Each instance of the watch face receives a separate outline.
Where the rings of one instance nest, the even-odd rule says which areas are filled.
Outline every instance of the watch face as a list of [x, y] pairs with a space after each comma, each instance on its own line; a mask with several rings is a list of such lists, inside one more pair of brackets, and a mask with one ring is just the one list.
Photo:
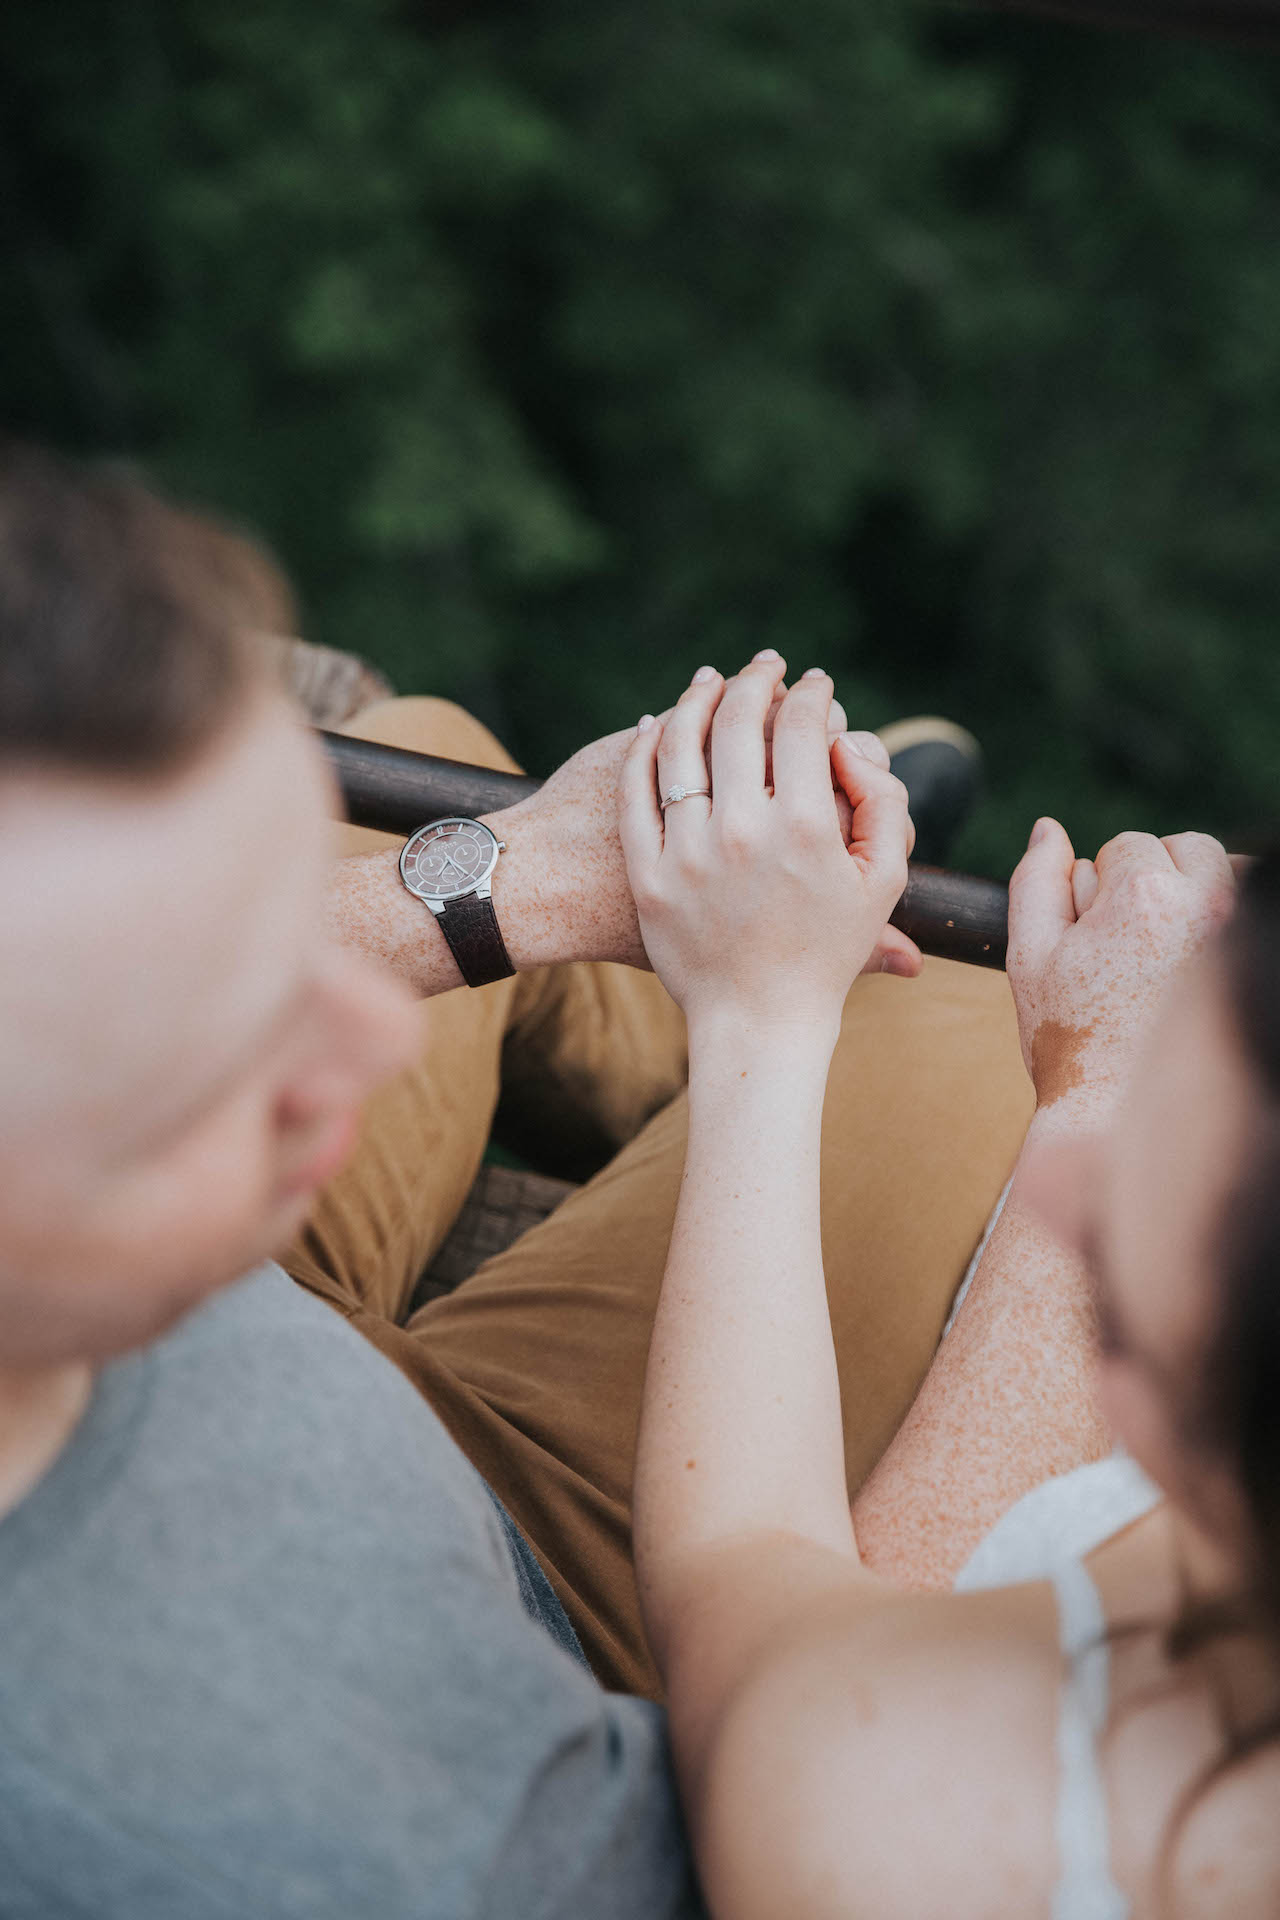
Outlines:
[[420, 828], [407, 842], [400, 857], [400, 871], [407, 889], [419, 896], [444, 901], [471, 893], [492, 874], [500, 846], [491, 831], [480, 823], [466, 818], [445, 818]]

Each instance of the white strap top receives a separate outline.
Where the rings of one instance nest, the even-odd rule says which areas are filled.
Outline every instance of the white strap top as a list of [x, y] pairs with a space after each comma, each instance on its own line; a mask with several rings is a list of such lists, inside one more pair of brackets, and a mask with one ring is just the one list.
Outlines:
[[1107, 1801], [1098, 1763], [1097, 1740], [1105, 1725], [1109, 1706], [1109, 1657], [1105, 1618], [1094, 1582], [1081, 1561], [1068, 1561], [1053, 1574], [1062, 1649], [1067, 1666], [1063, 1682], [1057, 1742], [1060, 1776], [1056, 1826], [1060, 1872], [1052, 1896], [1051, 1920], [1128, 1920], [1131, 1905], [1111, 1877]]
[[1059, 1871], [1052, 1898], [1052, 1920], [1128, 1920], [1130, 1905], [1111, 1877], [1107, 1803], [1097, 1758], [1097, 1743], [1109, 1711], [1109, 1660], [1105, 1616], [1096, 1587], [1083, 1562], [1084, 1555], [1156, 1505], [1160, 1493], [1127, 1456], [1119, 1452], [1035, 1487], [1009, 1510], [979, 1545], [955, 1582], [957, 1590], [975, 1590], [1049, 1578], [1057, 1599], [1064, 1670], [1057, 1740], [1059, 1791], [1056, 1825]]

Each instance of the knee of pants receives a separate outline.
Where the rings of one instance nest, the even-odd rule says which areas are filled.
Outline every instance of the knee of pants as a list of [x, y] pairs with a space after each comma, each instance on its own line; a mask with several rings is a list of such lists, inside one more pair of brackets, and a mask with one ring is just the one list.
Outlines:
[[409, 695], [376, 702], [343, 723], [339, 731], [358, 738], [515, 772], [522, 769], [487, 727], [455, 702], [431, 695]]

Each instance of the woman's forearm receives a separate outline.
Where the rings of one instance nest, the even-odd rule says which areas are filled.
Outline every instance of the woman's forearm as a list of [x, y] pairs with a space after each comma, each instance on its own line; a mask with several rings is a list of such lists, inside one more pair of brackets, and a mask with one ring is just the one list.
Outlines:
[[691, 1029], [688, 1155], [646, 1378], [635, 1491], [636, 1554], [647, 1619], [656, 1644], [691, 1557], [752, 1533], [789, 1533], [844, 1552], [854, 1552], [844, 1473], [839, 1391], [822, 1267], [819, 1210], [819, 1168], [822, 1101], [836, 1028], [815, 1024], [753, 1032], [727, 1020]]

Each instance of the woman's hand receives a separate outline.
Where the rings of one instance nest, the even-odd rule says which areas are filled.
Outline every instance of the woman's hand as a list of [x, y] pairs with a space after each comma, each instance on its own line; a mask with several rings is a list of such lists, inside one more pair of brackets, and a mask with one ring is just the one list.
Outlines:
[[[657, 972], [693, 1022], [711, 1012], [747, 1021], [837, 1021], [852, 979], [870, 963], [913, 974], [921, 964], [914, 945], [885, 923], [905, 884], [910, 828], [905, 787], [888, 771], [886, 752], [872, 734], [843, 735], [830, 750], [826, 731], [833, 689], [828, 675], [813, 669], [785, 695], [777, 712], [772, 747], [773, 791], [766, 786], [765, 722], [785, 667], [778, 658], [754, 661], [731, 682], [697, 676], [666, 723], [642, 720], [623, 769], [621, 836], [646, 948]], [[851, 837], [846, 848], [832, 786], [832, 767], [853, 809]], [[677, 787], [713, 790], [660, 809], [659, 796]]]
[[[610, 960], [646, 970], [649, 966], [618, 836], [619, 788], [623, 760], [635, 733], [630, 728], [595, 741], [575, 753], [528, 800], [482, 817], [508, 849], [494, 876], [495, 904], [512, 960], [521, 969], [573, 960]], [[786, 691], [779, 685], [765, 721], [766, 779], [771, 780], [772, 731]], [[828, 739], [831, 745], [847, 725], [844, 709], [833, 699], [828, 718]], [[847, 839], [851, 809], [842, 792], [836, 795], [836, 804]], [[393, 875], [396, 895], [403, 894], [397, 874]], [[717, 694], [723, 682], [713, 674]], [[902, 938], [902, 950], [916, 951]]]
[[1234, 897], [1234, 870], [1220, 843], [1203, 834], [1185, 833], [1161, 839], [1139, 832], [1123, 833], [1104, 845], [1094, 861], [1076, 858], [1068, 834], [1054, 819], [1041, 819], [1011, 880], [1008, 971], [1017, 1009], [1022, 1047], [1041, 1111], [1058, 1108], [1061, 1116], [1094, 1127], [1104, 1122], [1131, 1069], [1145, 1030], [1170, 976], [1193, 953], [1200, 949], [1230, 912]]

